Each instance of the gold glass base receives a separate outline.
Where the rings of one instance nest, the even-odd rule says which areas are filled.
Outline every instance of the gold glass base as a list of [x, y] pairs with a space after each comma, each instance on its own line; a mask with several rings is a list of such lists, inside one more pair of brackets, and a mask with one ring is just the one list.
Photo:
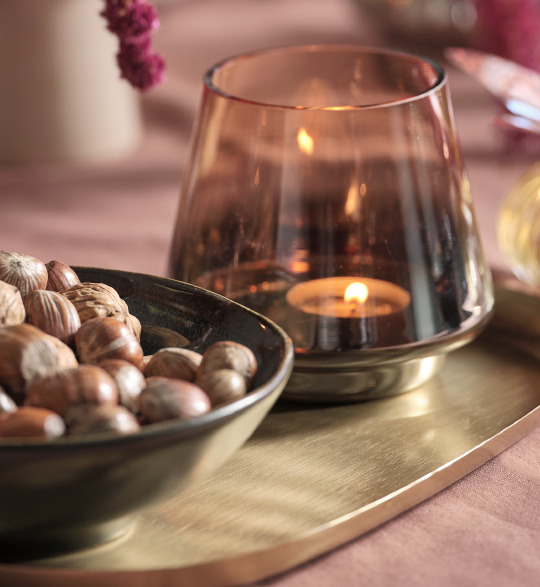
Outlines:
[[341, 369], [322, 369], [316, 370], [310, 367], [302, 369], [302, 362], [293, 369], [293, 373], [282, 395], [283, 398], [295, 401], [305, 401], [327, 403], [334, 403], [353, 402], [397, 395], [414, 389], [421, 385], [438, 373], [445, 361], [446, 353], [417, 359], [413, 359], [399, 363], [378, 364], [371, 367], [359, 367], [347, 372]]

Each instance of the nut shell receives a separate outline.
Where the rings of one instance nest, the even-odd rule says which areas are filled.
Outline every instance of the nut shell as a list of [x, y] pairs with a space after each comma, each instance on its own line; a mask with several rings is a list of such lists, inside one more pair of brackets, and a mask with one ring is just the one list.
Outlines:
[[141, 323], [138, 318], [134, 315], [128, 312], [127, 314], [123, 315], [122, 320], [130, 329], [134, 334], [138, 340], [140, 340], [142, 329]]
[[146, 373], [146, 368], [153, 356], [154, 355], [144, 355], [143, 358], [142, 362], [139, 368], [143, 374], [144, 376]]
[[73, 303], [79, 314], [82, 323], [93, 318], [100, 317], [120, 317], [128, 313], [127, 305], [120, 297], [116, 290], [110, 286], [100, 283], [83, 282], [77, 284], [62, 292], [62, 294]]
[[35, 379], [52, 374], [62, 369], [76, 367], [78, 363], [74, 353], [69, 347], [56, 338], [45, 333], [35, 326], [27, 323], [0, 329], [0, 385], [4, 386], [12, 397], [19, 403], [26, 389]]
[[220, 405], [227, 402], [236, 400], [245, 395], [247, 388], [245, 379], [239, 372], [229, 369], [221, 369], [219, 370], [207, 372], [196, 379], [195, 383], [205, 391], [209, 398], [213, 407]]
[[17, 406], [13, 399], [10, 397], [2, 387], [0, 387], [0, 413], [8, 412], [12, 412], [17, 410]]
[[79, 329], [81, 324], [78, 312], [75, 307], [68, 299], [57, 292], [46, 290], [38, 290], [28, 293], [24, 301], [24, 305], [26, 312], [28, 322], [38, 327], [45, 332], [56, 337], [66, 344], [73, 344], [75, 334]]
[[147, 379], [147, 384], [140, 396], [140, 413], [147, 422], [156, 422], [174, 419], [183, 420], [202, 415], [210, 411], [211, 405], [209, 398], [202, 389], [192, 383], [176, 379], [155, 376]]
[[129, 434], [138, 432], [141, 427], [135, 416], [125, 407], [118, 405], [101, 405], [99, 406], [90, 406], [85, 410], [80, 411], [76, 419], [72, 421], [69, 430], [70, 435], [102, 433]]
[[130, 314], [126, 302], [122, 299], [114, 288], [106, 284], [101, 283], [81, 282], [62, 292], [63, 295], [72, 302], [78, 311], [81, 323], [97, 317], [113, 317], [127, 324], [138, 339], [140, 339], [141, 327], [139, 320], [134, 316]]
[[71, 287], [80, 283], [80, 280], [74, 270], [68, 265], [62, 262], [55, 260], [46, 263], [46, 267], [48, 274], [48, 278], [46, 288], [48, 290], [59, 292], [63, 292]]
[[0, 281], [0, 327], [20, 324], [24, 322], [26, 315], [25, 309], [19, 289], [15, 286], [4, 281]]
[[52, 375], [38, 379], [29, 387], [27, 394], [26, 405], [45, 408], [55, 412], [64, 418], [67, 418], [68, 413], [74, 406], [89, 405], [118, 404], [118, 393], [113, 379], [107, 372], [97, 366], [89, 365], [81, 365], [75, 368], [64, 370]]
[[84, 321], [75, 336], [76, 349], [81, 362], [96, 365], [107, 359], [122, 359], [138, 367], [142, 365], [143, 355], [142, 347], [136, 337], [127, 325], [112, 317], [99, 317]]
[[242, 344], [231, 341], [220, 341], [210, 346], [203, 354], [203, 358], [200, 366], [198, 376], [202, 375], [212, 371], [223, 369], [231, 369], [238, 372], [245, 378], [247, 387], [249, 388], [257, 371], [257, 362], [254, 354], [249, 348]]
[[139, 407], [139, 396], [146, 384], [145, 378], [139, 368], [132, 364], [126, 361], [118, 359], [109, 359], [98, 363], [100, 367], [109, 373], [114, 380], [118, 390], [119, 396], [119, 403], [131, 411], [137, 414]]
[[155, 352], [145, 368], [145, 377], [160, 376], [179, 379], [192, 382], [194, 381], [202, 360], [202, 355], [192, 350], [174, 347], [170, 347], [161, 349]]
[[45, 440], [50, 440], [62, 436], [65, 432], [65, 424], [62, 418], [57, 414], [47, 409], [34, 407], [21, 407], [17, 411], [0, 414], [0, 437], [5, 438], [41, 438]]
[[43, 289], [46, 287], [48, 276], [45, 264], [40, 260], [29, 255], [14, 252], [0, 251], [0, 279], [17, 287], [19, 290], [23, 299], [24, 299], [28, 292], [38, 289]]

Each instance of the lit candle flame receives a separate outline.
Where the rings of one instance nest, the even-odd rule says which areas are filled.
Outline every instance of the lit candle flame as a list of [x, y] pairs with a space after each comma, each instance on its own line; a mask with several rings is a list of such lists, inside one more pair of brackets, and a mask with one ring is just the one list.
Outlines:
[[344, 293], [344, 301], [351, 304], [356, 305], [361, 304], [365, 302], [367, 298], [369, 293], [368, 288], [364, 283], [360, 282], [354, 282], [347, 287]]
[[314, 140], [308, 133], [305, 128], [300, 128], [297, 135], [297, 140], [299, 148], [301, 151], [309, 155], [313, 153], [314, 144]]

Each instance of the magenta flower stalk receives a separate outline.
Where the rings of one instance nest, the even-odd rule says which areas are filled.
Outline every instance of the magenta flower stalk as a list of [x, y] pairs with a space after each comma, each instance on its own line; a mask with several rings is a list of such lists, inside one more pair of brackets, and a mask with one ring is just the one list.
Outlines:
[[107, 22], [107, 29], [119, 38], [119, 50], [117, 54], [117, 61], [120, 71], [121, 77], [125, 79], [133, 86], [142, 91], [146, 91], [161, 82], [164, 78], [165, 60], [160, 54], [155, 52], [152, 45], [152, 32], [159, 27], [159, 19], [156, 7], [145, 0], [105, 0], [105, 6], [101, 14]]

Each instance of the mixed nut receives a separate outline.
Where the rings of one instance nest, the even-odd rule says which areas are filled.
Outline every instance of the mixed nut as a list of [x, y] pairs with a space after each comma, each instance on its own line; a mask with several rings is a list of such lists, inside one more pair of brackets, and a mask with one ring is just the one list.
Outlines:
[[[115, 289], [103, 283], [81, 282], [73, 269], [60, 261], [45, 263], [29, 255], [0, 250], [0, 437], [53, 439], [60, 436], [104, 432], [123, 434], [136, 432], [144, 425], [171, 419], [187, 419], [207, 413], [216, 406], [240, 398], [251, 388], [257, 369], [256, 357], [248, 347], [232, 341], [217, 341], [202, 353], [179, 346], [164, 347], [146, 357], [140, 342], [141, 324]], [[179, 344], [186, 339], [178, 336]]]

